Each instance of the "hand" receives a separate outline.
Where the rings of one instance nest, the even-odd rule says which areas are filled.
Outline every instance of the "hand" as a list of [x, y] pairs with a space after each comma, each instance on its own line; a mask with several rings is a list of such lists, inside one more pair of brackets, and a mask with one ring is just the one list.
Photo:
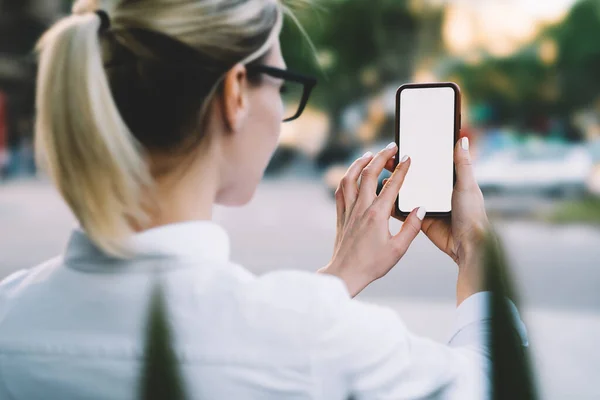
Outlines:
[[[474, 176], [469, 149], [469, 143], [468, 138], [463, 138], [456, 143], [454, 156], [456, 168], [457, 179], [452, 198], [452, 211], [451, 218], [425, 218], [421, 228], [428, 238], [441, 250], [450, 256], [459, 265], [458, 300], [459, 304], [468, 296], [482, 289], [481, 265], [479, 265], [480, 249], [489, 227], [489, 222], [485, 211], [484, 198]], [[387, 169], [393, 169], [393, 159], [385, 165]], [[403, 219], [395, 215], [395, 207], [391, 214], [398, 219]]]
[[[397, 150], [394, 143], [374, 156], [368, 153], [352, 164], [341, 181], [336, 192], [337, 224], [337, 234], [333, 259], [327, 266], [319, 271], [337, 276], [345, 282], [352, 297], [357, 295], [371, 282], [384, 276], [402, 257], [421, 229], [422, 220], [426, 211], [422, 208], [416, 209], [408, 216], [399, 233], [391, 236], [389, 229], [389, 218], [399, 191], [410, 166], [410, 158], [400, 163], [378, 197], [376, 193], [378, 177], [388, 161], [393, 157]], [[360, 186], [358, 182], [360, 176]]]

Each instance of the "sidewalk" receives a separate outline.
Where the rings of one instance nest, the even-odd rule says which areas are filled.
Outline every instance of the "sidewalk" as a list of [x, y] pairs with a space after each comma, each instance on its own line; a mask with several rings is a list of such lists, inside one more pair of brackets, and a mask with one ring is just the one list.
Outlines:
[[64, 247], [71, 229], [75, 225], [75, 221], [70, 211], [50, 184], [32, 178], [25, 180], [12, 180], [0, 183], [0, 279], [10, 272], [16, 269], [32, 267], [44, 260], [54, 256]]

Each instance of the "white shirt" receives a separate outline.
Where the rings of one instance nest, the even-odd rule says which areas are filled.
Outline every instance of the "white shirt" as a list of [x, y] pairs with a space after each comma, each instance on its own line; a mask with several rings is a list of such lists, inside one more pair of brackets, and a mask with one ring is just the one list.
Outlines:
[[113, 259], [100, 252], [80, 230], [74, 231], [64, 255], [31, 269], [15, 273], [0, 283], [0, 400], [135, 399], [143, 353], [144, 329], [150, 293], [158, 278], [163, 282], [176, 350], [189, 399], [320, 399], [327, 400], [364, 399], [412, 399], [435, 398], [468, 400], [482, 397], [486, 386], [485, 293], [477, 294], [464, 301], [457, 310], [455, 332], [448, 346], [412, 334], [393, 310], [351, 299], [342, 280], [329, 275], [295, 271], [280, 271], [257, 276], [229, 260], [229, 240], [225, 231], [213, 222], [188, 222], [153, 229], [136, 235], [132, 240], [138, 256], [128, 261]]

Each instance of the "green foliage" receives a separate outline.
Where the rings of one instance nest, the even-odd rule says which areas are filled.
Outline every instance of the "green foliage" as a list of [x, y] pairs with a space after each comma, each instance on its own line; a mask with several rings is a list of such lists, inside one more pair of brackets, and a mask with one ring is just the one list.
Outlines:
[[576, 4], [569, 13], [564, 22], [556, 31], [556, 38], [559, 44], [559, 59], [557, 65], [561, 75], [561, 94], [563, 106], [569, 110], [573, 110], [587, 105], [598, 97], [600, 90], [600, 0], [583, 0]]
[[[489, 57], [479, 64], [475, 65], [460, 63], [452, 72], [458, 75], [466, 92], [474, 102], [486, 102], [494, 104], [499, 111], [501, 122], [520, 120], [527, 116], [544, 115], [567, 116], [593, 102], [600, 92], [600, 28], [600, 0], [582, 0], [575, 4], [563, 21], [544, 30], [536, 40], [511, 57], [497, 58]], [[551, 40], [557, 44], [558, 58], [555, 63], [545, 64], [539, 56], [539, 47], [545, 40]]]
[[475, 66], [463, 64], [453, 72], [460, 77], [461, 85], [472, 101], [492, 103], [496, 108], [499, 120], [521, 120], [527, 117], [541, 113], [547, 114], [554, 112], [556, 99], [548, 96], [546, 90], [554, 85], [555, 73], [552, 69], [544, 65], [529, 51], [524, 51], [514, 57], [502, 59], [496, 58], [490, 58]]
[[[318, 51], [321, 58], [325, 53], [332, 63], [319, 69], [309, 47], [294, 25], [287, 22], [281, 36], [282, 50], [289, 68], [317, 74], [320, 81], [311, 102], [329, 110], [335, 115], [346, 106], [388, 83], [409, 78], [412, 72], [415, 49], [414, 42], [418, 32], [418, 18], [410, 12], [407, 0], [361, 0], [341, 1], [331, 0], [319, 3], [319, 8], [302, 11], [298, 16]], [[364, 75], [369, 75], [373, 78], [365, 82]]]
[[140, 400], [182, 400], [186, 399], [182, 377], [179, 368], [179, 363], [173, 348], [171, 329], [169, 324], [163, 291], [158, 284], [152, 295], [149, 310], [145, 343], [145, 362], [142, 370], [140, 386]]

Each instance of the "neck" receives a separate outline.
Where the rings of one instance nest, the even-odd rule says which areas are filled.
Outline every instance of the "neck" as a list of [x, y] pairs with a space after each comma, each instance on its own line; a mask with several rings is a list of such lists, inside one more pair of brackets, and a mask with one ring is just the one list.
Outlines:
[[213, 164], [212, 169], [210, 160], [203, 162], [195, 162], [178, 172], [174, 172], [163, 177], [155, 180], [155, 194], [157, 202], [157, 211], [152, 214], [148, 229], [164, 225], [197, 220], [212, 220], [212, 212], [219, 186], [219, 180]]

